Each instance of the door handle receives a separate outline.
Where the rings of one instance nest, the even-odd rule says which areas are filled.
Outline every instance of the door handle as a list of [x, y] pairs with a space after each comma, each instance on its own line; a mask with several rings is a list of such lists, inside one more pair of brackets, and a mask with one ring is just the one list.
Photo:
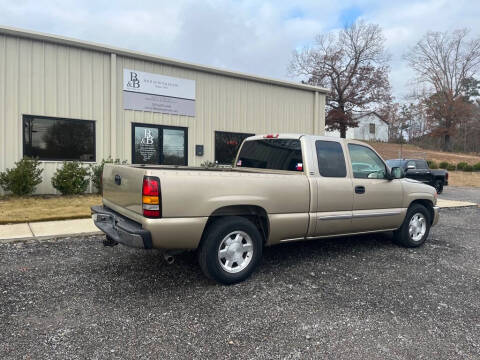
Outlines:
[[366, 193], [365, 192], [365, 187], [363, 186], [355, 186], [355, 193], [360, 194]]

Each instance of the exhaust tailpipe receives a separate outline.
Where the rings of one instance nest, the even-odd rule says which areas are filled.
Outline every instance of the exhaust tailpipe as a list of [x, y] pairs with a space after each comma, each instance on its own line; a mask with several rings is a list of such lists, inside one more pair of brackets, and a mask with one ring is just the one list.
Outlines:
[[168, 253], [164, 253], [163, 255], [166, 262], [166, 263], [170, 265], [173, 264], [175, 259], [174, 256]]

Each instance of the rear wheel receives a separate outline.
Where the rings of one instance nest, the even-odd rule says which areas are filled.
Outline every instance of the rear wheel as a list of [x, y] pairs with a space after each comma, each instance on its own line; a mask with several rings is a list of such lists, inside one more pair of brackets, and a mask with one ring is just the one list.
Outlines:
[[434, 186], [436, 190], [437, 194], [441, 194], [443, 190], [443, 186], [444, 186], [442, 181], [438, 180], [436, 180], [434, 184]]
[[424, 243], [428, 236], [431, 224], [429, 211], [422, 205], [418, 204], [414, 204], [408, 209], [406, 217], [401, 227], [394, 232], [394, 241], [400, 245], [407, 247], [416, 247], [420, 246]]
[[263, 242], [262, 237], [256, 226], [252, 222], [242, 217], [232, 216], [220, 219], [211, 224], [207, 230], [198, 251], [198, 256], [200, 267], [206, 276], [222, 284], [231, 284], [243, 281], [249, 277], [256, 267], [261, 259], [263, 247]]

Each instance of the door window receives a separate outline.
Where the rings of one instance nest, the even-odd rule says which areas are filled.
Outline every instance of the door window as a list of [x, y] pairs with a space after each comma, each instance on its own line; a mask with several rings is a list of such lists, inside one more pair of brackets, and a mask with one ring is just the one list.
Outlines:
[[316, 148], [319, 171], [321, 176], [326, 177], [346, 177], [346, 169], [344, 156], [342, 148], [340, 143], [332, 141], [324, 141], [318, 140], [315, 142]]
[[137, 164], [153, 164], [176, 165], [187, 165], [187, 129], [185, 128], [142, 124], [133, 124], [133, 135], [132, 158], [132, 163]]
[[163, 159], [162, 164], [171, 165], [186, 165], [185, 148], [186, 147], [185, 140], [185, 129], [176, 129], [164, 128], [163, 131], [163, 147], [162, 145], [163, 153], [162, 151]]
[[378, 155], [374, 151], [369, 148], [365, 146], [354, 144], [348, 144], [348, 147], [352, 164], [353, 175], [355, 179], [356, 178], [385, 179], [386, 175], [386, 167], [384, 163]]

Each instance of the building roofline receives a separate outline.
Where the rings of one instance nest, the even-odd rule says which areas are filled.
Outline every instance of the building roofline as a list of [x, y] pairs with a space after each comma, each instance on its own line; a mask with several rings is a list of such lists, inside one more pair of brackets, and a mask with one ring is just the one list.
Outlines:
[[229, 70], [176, 60], [171, 58], [163, 57], [147, 53], [134, 51], [92, 42], [84, 41], [66, 37], [6, 26], [0, 26], [0, 34], [23, 38], [32, 39], [52, 43], [74, 47], [97, 51], [105, 53], [115, 54], [127, 57], [150, 61], [203, 72], [248, 80], [285, 87], [293, 88], [326, 94], [330, 90], [315, 86], [287, 81]]
[[372, 114], [376, 115], [379, 119], [388, 125], [390, 124], [383, 118], [383, 117], [379, 115], [377, 111], [368, 111], [370, 112], [362, 113], [356, 114], [358, 115], [353, 118], [356, 120], [358, 120], [362, 118]]

